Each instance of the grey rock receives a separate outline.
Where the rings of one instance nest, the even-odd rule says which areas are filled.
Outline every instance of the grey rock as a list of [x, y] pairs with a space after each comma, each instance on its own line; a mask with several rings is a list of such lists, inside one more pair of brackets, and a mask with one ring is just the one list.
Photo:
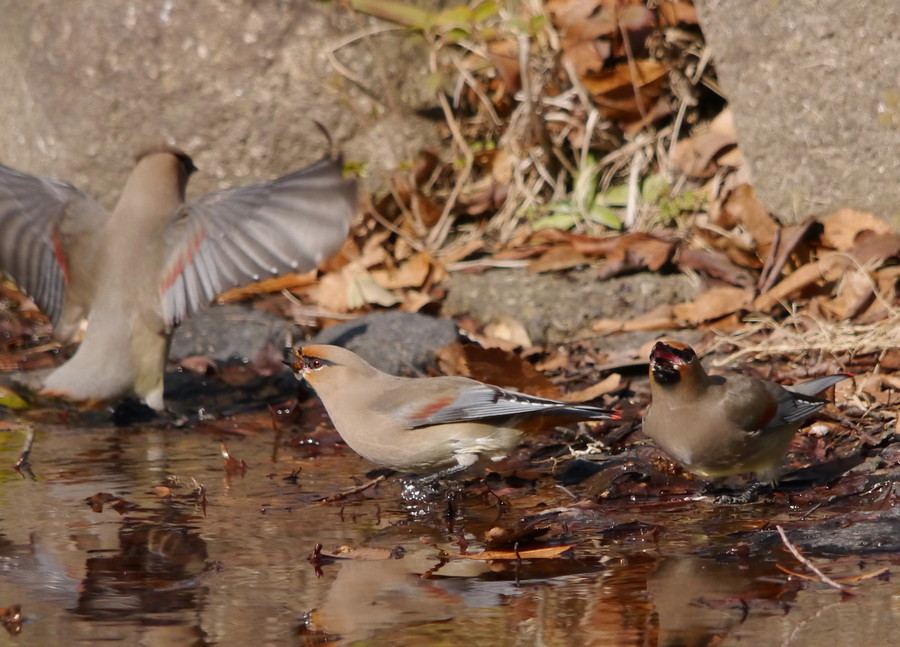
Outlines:
[[755, 188], [767, 207], [789, 222], [796, 222], [811, 214], [824, 214], [843, 206], [874, 212], [900, 230], [900, 77], [900, 5], [894, 0], [797, 0], [790, 2], [747, 2], [743, 0], [697, 0], [701, 23], [720, 81], [733, 110], [740, 148], [749, 162]]
[[239, 305], [223, 305], [206, 309], [186, 321], [176, 329], [169, 352], [169, 360], [176, 360], [198, 355], [206, 356], [218, 362], [239, 361], [246, 363], [252, 361], [268, 346], [280, 351], [291, 343], [292, 325], [287, 321], [270, 313]]
[[[863, 555], [877, 553], [895, 553], [900, 551], [900, 534], [896, 531], [900, 525], [900, 510], [894, 508], [882, 511], [877, 511], [867, 517], [847, 515], [838, 515], [815, 527], [803, 527], [786, 529], [789, 540], [810, 555]], [[782, 540], [776, 531], [757, 531], [752, 543], [759, 546], [760, 552], [781, 544]]]
[[482, 325], [501, 315], [513, 317], [523, 324], [534, 343], [561, 343], [597, 337], [591, 326], [599, 318], [629, 319], [652, 309], [661, 303], [678, 303], [691, 300], [698, 289], [684, 274], [662, 275], [655, 273], [640, 273], [601, 281], [596, 279], [596, 269], [588, 267], [564, 273], [530, 274], [523, 270], [494, 270], [481, 273], [453, 273], [447, 283], [448, 293], [443, 305], [443, 314], [450, 316], [469, 315]]
[[309, 343], [316, 344], [330, 344], [342, 346], [358, 354], [380, 370], [396, 375], [423, 375], [427, 369], [436, 367], [435, 351], [458, 340], [458, 327], [453, 321], [425, 316], [421, 314], [396, 311], [370, 313], [326, 329], [317, 334]]
[[111, 207], [138, 148], [166, 141], [186, 149], [200, 169], [188, 188], [191, 194], [273, 178], [307, 164], [326, 153], [326, 143], [312, 121], [319, 120], [350, 159], [365, 163], [372, 183], [381, 183], [379, 170], [392, 169], [438, 138], [433, 123], [418, 117], [415, 111], [432, 106], [434, 100], [422, 79], [427, 72], [427, 51], [422, 38], [396, 29], [354, 38], [362, 30], [378, 31], [376, 21], [347, 9], [339, 3], [220, 0], [175, 3], [170, 0], [113, 0], [91, 3], [62, 3], [55, 0], [0, 0], [0, 115], [0, 162], [33, 173], [70, 181]]

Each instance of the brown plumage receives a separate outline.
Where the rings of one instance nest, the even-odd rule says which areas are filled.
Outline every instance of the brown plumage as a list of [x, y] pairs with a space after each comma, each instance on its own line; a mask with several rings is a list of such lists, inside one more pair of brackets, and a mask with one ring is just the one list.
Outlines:
[[12, 277], [54, 323], [55, 333], [63, 342], [72, 339], [84, 317], [90, 318], [84, 339], [74, 356], [48, 376], [43, 392], [90, 404], [134, 394], [156, 409], [163, 409], [163, 375], [171, 332], [180, 321], [208, 305], [221, 291], [290, 271], [306, 272], [341, 248], [356, 208], [356, 182], [343, 179], [340, 160], [326, 158], [311, 166], [272, 181], [220, 191], [185, 202], [185, 189], [189, 176], [196, 170], [189, 156], [178, 149], [166, 146], [142, 150], [111, 214], [74, 186], [0, 166], [0, 269]]
[[774, 482], [781, 462], [796, 432], [804, 420], [827, 403], [816, 394], [850, 376], [845, 374], [825, 376], [789, 387], [739, 374], [709, 375], [704, 369], [694, 351], [683, 343], [659, 341], [650, 354], [650, 384], [652, 401], [642, 429], [659, 447], [688, 470], [705, 477], [722, 477], [744, 473], [756, 473], [761, 481]]
[[292, 350], [296, 360], [292, 366], [298, 379], [304, 379], [316, 390], [337, 430], [352, 449], [371, 462], [400, 471], [416, 473], [451, 473], [488, 460], [498, 460], [506, 456], [518, 445], [523, 434], [581, 420], [619, 419], [619, 412], [587, 405], [567, 403], [516, 393], [467, 378], [447, 376], [419, 378], [396, 377], [378, 370], [350, 351], [337, 346], [314, 345]]

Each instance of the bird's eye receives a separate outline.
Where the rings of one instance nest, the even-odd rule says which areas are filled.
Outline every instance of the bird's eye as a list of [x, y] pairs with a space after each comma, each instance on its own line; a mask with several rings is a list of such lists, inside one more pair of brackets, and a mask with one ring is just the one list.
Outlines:
[[198, 170], [194, 164], [192, 160], [187, 154], [182, 153], [177, 156], [181, 165], [183, 170], [187, 176], [189, 176]]
[[307, 357], [305, 363], [309, 369], [316, 370], [322, 367], [323, 363], [321, 359], [316, 357]]

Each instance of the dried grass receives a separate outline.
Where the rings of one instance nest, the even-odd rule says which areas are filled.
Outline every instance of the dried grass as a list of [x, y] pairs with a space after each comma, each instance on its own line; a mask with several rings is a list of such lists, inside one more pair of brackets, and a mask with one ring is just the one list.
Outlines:
[[811, 355], [858, 355], [880, 353], [900, 347], [900, 313], [894, 311], [886, 318], [873, 324], [856, 324], [846, 321], [829, 321], [814, 317], [806, 312], [795, 312], [781, 321], [769, 316], [761, 316], [748, 319], [747, 327], [733, 334], [720, 336], [713, 345], [712, 350], [732, 345], [738, 349], [713, 361], [716, 366], [729, 364], [740, 358], [762, 359], [790, 355], [797, 359]]

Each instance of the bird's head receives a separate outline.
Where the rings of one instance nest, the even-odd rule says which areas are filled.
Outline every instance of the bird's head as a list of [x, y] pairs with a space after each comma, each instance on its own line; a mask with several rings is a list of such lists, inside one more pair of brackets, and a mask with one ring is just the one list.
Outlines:
[[135, 157], [136, 164], [123, 190], [123, 197], [130, 195], [129, 190], [140, 189], [139, 196], [148, 193], [158, 196], [162, 192], [171, 191], [178, 202], [183, 202], [185, 198], [185, 192], [189, 177], [198, 170], [191, 159], [184, 151], [175, 147], [163, 144], [149, 147], [142, 150]]
[[293, 347], [290, 351], [293, 359], [285, 362], [294, 373], [297, 379], [304, 379], [312, 386], [318, 390], [321, 385], [333, 383], [335, 386], [346, 385], [346, 380], [351, 380], [356, 377], [370, 377], [378, 372], [374, 368], [357, 355], [348, 350], [341, 347], [326, 345], [311, 345], [302, 347]]
[[671, 386], [679, 383], [692, 373], [699, 365], [699, 361], [695, 352], [690, 346], [676, 341], [658, 341], [654, 346], [650, 354], [650, 373], [651, 381], [663, 386]]

